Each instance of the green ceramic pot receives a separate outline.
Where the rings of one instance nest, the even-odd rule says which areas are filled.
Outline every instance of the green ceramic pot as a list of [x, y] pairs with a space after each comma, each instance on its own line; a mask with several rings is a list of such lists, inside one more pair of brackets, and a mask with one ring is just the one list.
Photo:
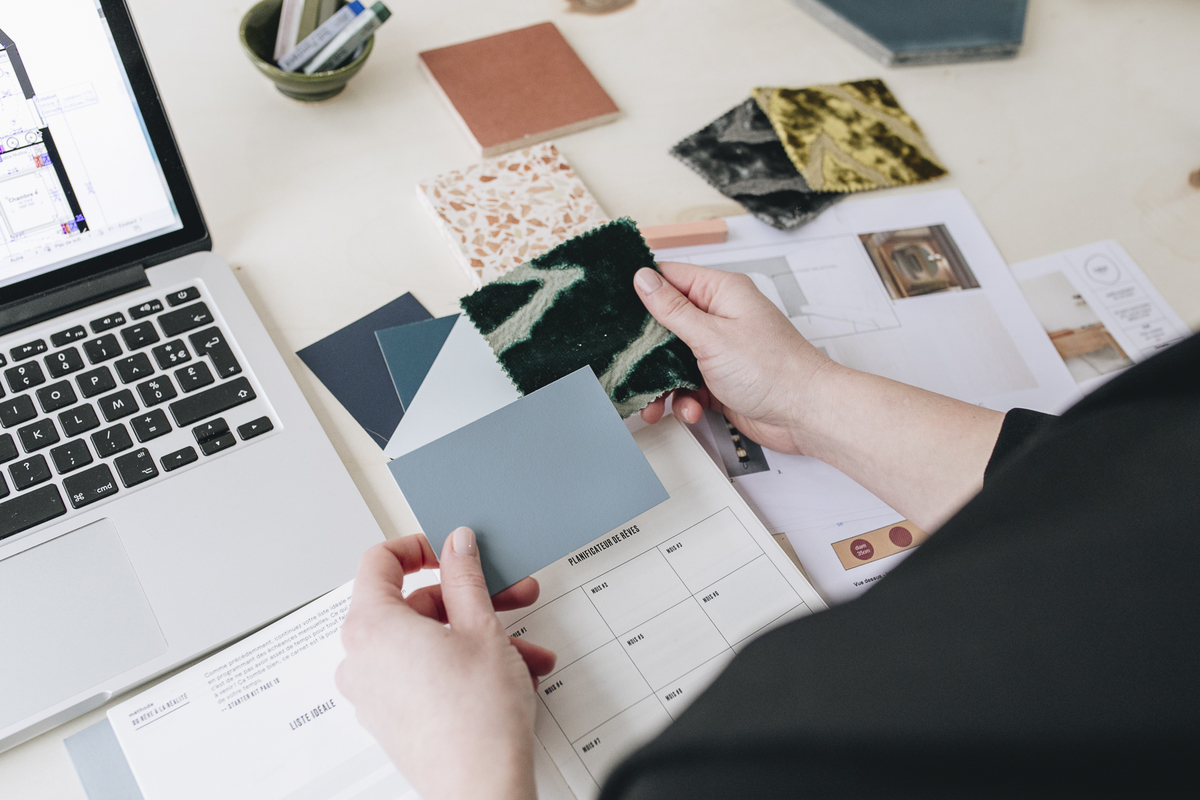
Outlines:
[[283, 0], [263, 0], [250, 9], [242, 19], [239, 29], [239, 37], [243, 49], [257, 69], [274, 83], [279, 91], [286, 96], [303, 102], [315, 102], [332, 98], [343, 90], [350, 79], [360, 71], [373, 49], [374, 37], [369, 38], [356, 59], [335, 70], [314, 73], [310, 75], [282, 70], [275, 65], [272, 60]]

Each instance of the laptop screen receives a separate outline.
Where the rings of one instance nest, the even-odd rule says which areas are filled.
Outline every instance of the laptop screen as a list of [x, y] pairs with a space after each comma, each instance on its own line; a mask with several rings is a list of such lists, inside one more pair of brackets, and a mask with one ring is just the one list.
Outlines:
[[183, 224], [100, 0], [38, 0], [7, 3], [0, 17], [0, 288], [181, 229]]

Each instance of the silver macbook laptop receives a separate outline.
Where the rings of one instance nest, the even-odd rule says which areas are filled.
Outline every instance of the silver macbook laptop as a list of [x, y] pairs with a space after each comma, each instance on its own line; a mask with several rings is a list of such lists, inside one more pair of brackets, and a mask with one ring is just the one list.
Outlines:
[[109, 698], [238, 637], [352, 578], [359, 554], [382, 535], [228, 266], [211, 252], [208, 233], [123, 0], [41, 0], [6, 4], [0, 14], [0, 751], [106, 702]]

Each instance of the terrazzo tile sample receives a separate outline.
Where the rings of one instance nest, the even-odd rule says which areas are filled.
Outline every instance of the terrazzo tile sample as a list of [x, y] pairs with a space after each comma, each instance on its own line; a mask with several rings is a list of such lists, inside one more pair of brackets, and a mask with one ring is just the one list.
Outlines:
[[513, 268], [576, 235], [609, 221], [607, 215], [553, 144], [546, 143], [422, 181], [418, 186], [418, 197], [435, 220], [454, 255], [476, 287], [489, 283]]

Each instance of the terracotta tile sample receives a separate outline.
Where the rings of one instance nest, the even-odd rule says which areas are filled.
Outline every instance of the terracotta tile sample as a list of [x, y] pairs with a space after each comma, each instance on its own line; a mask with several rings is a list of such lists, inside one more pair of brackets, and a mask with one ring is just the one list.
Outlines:
[[418, 184], [418, 196], [435, 221], [474, 286], [479, 287], [566, 240], [609, 221], [606, 214], [553, 144], [546, 143], [441, 175]]
[[420, 53], [419, 64], [434, 83], [482, 155], [488, 157], [609, 122], [616, 118], [620, 111], [552, 22], [545, 23]]

